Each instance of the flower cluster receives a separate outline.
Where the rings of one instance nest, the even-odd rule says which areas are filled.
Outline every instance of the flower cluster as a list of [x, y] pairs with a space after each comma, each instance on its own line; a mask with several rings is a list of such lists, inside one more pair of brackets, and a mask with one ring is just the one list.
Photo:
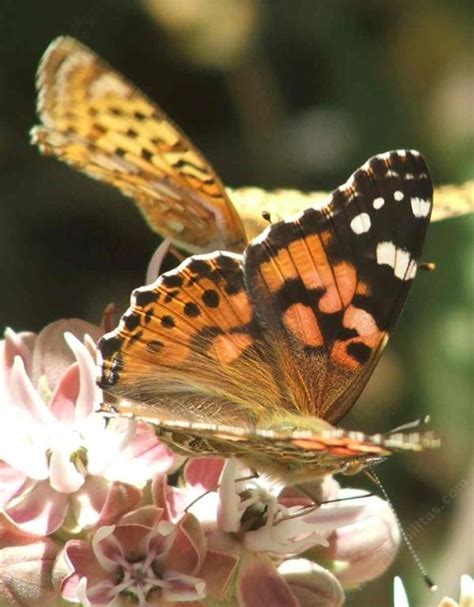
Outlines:
[[79, 320], [54, 322], [37, 335], [7, 330], [0, 344], [0, 604], [15, 607], [77, 604], [100, 607], [156, 606], [186, 603], [193, 607], [209, 605], [252, 607], [266, 603], [277, 607], [336, 606], [344, 603], [344, 588], [352, 588], [379, 575], [392, 562], [399, 543], [398, 528], [388, 504], [376, 497], [360, 497], [360, 492], [341, 488], [330, 476], [311, 492], [320, 494], [322, 505], [317, 507], [294, 490], [264, 478], [254, 478], [233, 460], [195, 458], [185, 463], [157, 439], [151, 425], [128, 419], [106, 419], [98, 410], [104, 397], [95, 382], [95, 341], [104, 330]]

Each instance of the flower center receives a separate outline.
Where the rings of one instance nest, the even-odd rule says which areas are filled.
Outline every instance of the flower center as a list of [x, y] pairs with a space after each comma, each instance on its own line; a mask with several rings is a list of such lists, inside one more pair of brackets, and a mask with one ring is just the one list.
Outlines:
[[122, 567], [123, 577], [121, 582], [115, 586], [114, 591], [115, 596], [121, 593], [131, 595], [135, 597], [140, 607], [148, 607], [149, 604], [146, 599], [147, 595], [151, 590], [164, 585], [162, 580], [156, 574], [152, 566], [153, 560], [150, 556], [142, 560], [134, 562], [130, 562], [120, 558], [119, 560]]

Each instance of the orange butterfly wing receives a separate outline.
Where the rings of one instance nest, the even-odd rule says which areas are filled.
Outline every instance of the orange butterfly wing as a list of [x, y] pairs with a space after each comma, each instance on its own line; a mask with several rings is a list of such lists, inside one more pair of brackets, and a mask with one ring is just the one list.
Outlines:
[[100, 385], [113, 393], [143, 404], [158, 417], [253, 425], [279, 406], [282, 398], [277, 379], [280, 371], [274, 365], [272, 351], [265, 342], [254, 319], [253, 307], [244, 288], [241, 257], [233, 253], [218, 253], [191, 257], [175, 269], [160, 276], [155, 283], [133, 291], [131, 306], [123, 316], [117, 329], [98, 342], [101, 355]]
[[60, 37], [53, 41], [45, 53], [38, 70], [38, 112], [43, 124], [32, 129], [32, 141], [37, 144], [42, 152], [52, 155], [95, 178], [120, 188], [122, 192], [134, 200], [152, 229], [190, 252], [206, 251], [221, 247], [231, 250], [241, 251], [247, 243], [244, 228], [217, 175], [203, 156], [164, 113], [141, 92], [99, 58], [94, 52], [72, 38]]
[[249, 244], [244, 253], [244, 270], [247, 287], [258, 317], [265, 324], [267, 340], [283, 353], [285, 383], [302, 413], [315, 415], [335, 424], [354, 403], [371, 375], [404, 304], [415, 275], [432, 207], [432, 183], [424, 160], [418, 152], [401, 150], [376, 156], [355, 172], [346, 184], [335, 190], [326, 203], [308, 209], [295, 218], [273, 224]]

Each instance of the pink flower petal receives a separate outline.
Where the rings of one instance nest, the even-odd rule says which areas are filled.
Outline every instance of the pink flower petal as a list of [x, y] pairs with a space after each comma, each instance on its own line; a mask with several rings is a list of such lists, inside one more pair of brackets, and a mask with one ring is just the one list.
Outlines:
[[82, 487], [72, 497], [72, 507], [79, 526], [83, 529], [115, 523], [122, 515], [135, 507], [138, 503], [142, 494], [137, 488], [121, 483], [110, 483], [102, 477], [96, 476], [89, 476]]
[[166, 583], [162, 591], [163, 600], [174, 601], [179, 601], [179, 602], [196, 600], [206, 597], [206, 587], [205, 582], [201, 579], [197, 578], [177, 572], [167, 571], [163, 575], [163, 579]]
[[80, 379], [79, 389], [75, 409], [75, 415], [76, 419], [81, 419], [90, 415], [98, 406], [101, 400], [101, 392], [96, 383], [95, 378], [96, 373], [94, 361], [85, 345], [79, 341], [71, 332], [64, 332], [64, 338], [75, 356], [80, 370], [79, 380]]
[[59, 492], [66, 494], [72, 494], [79, 490], [85, 481], [83, 476], [77, 469], [73, 461], [71, 461], [71, 449], [73, 445], [60, 444], [62, 445], [56, 445], [52, 452], [50, 460], [50, 475], [49, 480], [52, 488]]
[[230, 533], [239, 531], [240, 523], [243, 512], [240, 496], [237, 494], [235, 482], [237, 466], [235, 459], [226, 460], [221, 477], [218, 490], [219, 498], [219, 505], [217, 517], [217, 523], [220, 530]]
[[204, 559], [206, 543], [202, 529], [196, 518], [191, 515], [187, 514], [183, 519], [178, 527], [175, 540], [166, 559], [166, 568], [192, 575], [196, 573], [200, 567]]
[[64, 332], [70, 332], [82, 341], [85, 334], [90, 334], [94, 339], [98, 339], [101, 334], [101, 330], [97, 327], [79, 319], [69, 319], [56, 321], [48, 325], [39, 333], [33, 353], [33, 368], [32, 375], [34, 384], [37, 385], [41, 376], [46, 376], [48, 386], [52, 389], [56, 386], [65, 369], [71, 364], [75, 362], [73, 352], [66, 343], [64, 337]]
[[316, 564], [304, 559], [290, 559], [282, 563], [279, 567], [279, 572], [284, 578], [298, 598], [301, 607], [339, 607], [344, 604], [345, 597], [343, 589], [339, 581], [332, 573]]
[[162, 241], [153, 254], [148, 265], [145, 282], [146, 285], [153, 283], [160, 274], [161, 266], [169, 251], [171, 243], [170, 239], [167, 238]]
[[28, 376], [21, 358], [17, 356], [14, 361], [11, 373], [11, 385], [12, 399], [16, 402], [16, 406], [28, 416], [32, 421], [39, 425], [43, 425], [47, 427], [53, 425], [55, 421], [53, 416], [44, 402]]
[[30, 544], [37, 542], [39, 538], [35, 535], [29, 534], [24, 532], [14, 525], [13, 522], [4, 515], [0, 515], [0, 548]]
[[74, 601], [79, 597], [80, 590], [81, 580], [86, 579], [88, 587], [93, 587], [108, 581], [112, 584], [115, 582], [115, 568], [110, 572], [106, 571], [101, 567], [94, 554], [91, 544], [81, 540], [71, 540], [66, 543], [64, 548], [59, 556], [55, 567], [57, 584], [61, 591], [62, 596], [67, 600]]
[[29, 332], [23, 332], [17, 333], [9, 328], [5, 329], [3, 347], [1, 351], [0, 362], [2, 369], [0, 369], [0, 378], [12, 367], [15, 356], [19, 356], [22, 358], [27, 374], [31, 376], [32, 358], [31, 353], [33, 349], [36, 338], [36, 334]]
[[[19, 475], [38, 481], [48, 478], [49, 472], [49, 468], [47, 455], [45, 451], [45, 445], [40, 443], [47, 437], [36, 436], [38, 432], [44, 431], [43, 427], [29, 428], [27, 420], [21, 420], [21, 416], [16, 417], [12, 415], [5, 414], [0, 420], [0, 459], [17, 471]], [[39, 444], [36, 444], [34, 439], [38, 439]]]
[[52, 489], [48, 482], [42, 481], [35, 484], [29, 492], [14, 499], [14, 504], [5, 506], [5, 513], [12, 522], [25, 532], [40, 536], [48, 535], [59, 529], [66, 517], [68, 506], [68, 496], [57, 492]]
[[57, 419], [62, 423], [69, 425], [73, 425], [75, 414], [75, 405], [79, 389], [79, 367], [76, 362], [65, 370], [51, 398], [50, 406], [50, 410]]
[[288, 585], [275, 569], [271, 561], [267, 556], [262, 554], [256, 555], [249, 553], [244, 553], [242, 558], [237, 585], [237, 595], [239, 607], [260, 607], [264, 606], [281, 607], [300, 607], [298, 600]]
[[163, 517], [164, 510], [153, 505], [146, 505], [126, 513], [120, 518], [120, 526], [139, 525], [151, 529], [156, 526]]
[[182, 489], [178, 489], [167, 484], [167, 476], [163, 474], [159, 474], [154, 477], [151, 488], [152, 500], [155, 505], [164, 510], [164, 519], [175, 521], [182, 517], [185, 508], [190, 500], [187, 496], [187, 492]]
[[212, 550], [207, 550], [205, 559], [198, 573], [199, 577], [205, 580], [207, 591], [207, 596], [220, 600], [224, 599], [237, 569], [239, 561], [239, 557], [225, 552]]
[[397, 553], [400, 541], [400, 534], [397, 521], [388, 504], [378, 497], [373, 496], [360, 501], [364, 503], [364, 508], [356, 513], [353, 520], [344, 526], [338, 527], [329, 538], [330, 545], [323, 553], [325, 557], [347, 563], [337, 575], [343, 584], [347, 586], [359, 585], [378, 576], [391, 564]]
[[27, 477], [25, 473], [11, 466], [0, 460], [0, 508], [19, 491], [20, 491], [24, 484]]
[[[91, 602], [89, 604], [93, 607], [122, 607], [123, 603], [120, 597], [116, 597], [115, 592], [116, 584], [114, 580], [105, 580], [95, 585], [84, 585], [84, 589], [82, 589], [81, 580], [78, 585], [78, 598], [84, 597], [88, 601], [89, 597]], [[87, 607], [84, 604], [80, 607]]]
[[209, 457], [206, 458], [196, 457], [188, 460], [184, 469], [184, 478], [187, 484], [194, 486], [203, 490], [203, 492], [209, 490], [213, 491], [217, 490], [225, 462], [225, 458]]
[[95, 556], [102, 569], [108, 572], [111, 572], [117, 570], [119, 557], [124, 558], [124, 551], [122, 545], [114, 535], [115, 526], [100, 527], [95, 533], [92, 540], [92, 547]]
[[135, 434], [118, 456], [106, 469], [106, 475], [109, 479], [118, 480], [139, 486], [157, 474], [168, 473], [175, 463], [176, 455], [158, 439], [150, 425], [139, 422], [136, 428]]
[[88, 476], [82, 486], [71, 498], [71, 504], [75, 517], [80, 528], [85, 529], [91, 528], [98, 523], [100, 515], [103, 510], [110, 488], [109, 484], [104, 478], [96, 476]]

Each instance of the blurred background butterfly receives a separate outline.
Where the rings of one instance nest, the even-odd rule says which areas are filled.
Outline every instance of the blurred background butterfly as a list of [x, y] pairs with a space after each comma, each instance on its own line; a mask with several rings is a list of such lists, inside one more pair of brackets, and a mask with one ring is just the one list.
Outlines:
[[[131, 290], [143, 282], [145, 266], [158, 240], [120, 193], [78, 175], [58, 163], [42, 159], [25, 141], [35, 119], [33, 79], [38, 59], [52, 38], [65, 32], [86, 42], [160, 104], [198, 145], [227, 184], [326, 190], [343, 181], [353, 168], [379, 150], [407, 147], [421, 148], [428, 159], [436, 184], [461, 183], [473, 177], [472, 71], [469, 66], [471, 40], [468, 28], [471, 3], [380, 6], [376, 3], [301, 5], [297, 12], [286, 3], [212, 2], [185, 3], [187, 10], [174, 11], [176, 3], [163, 0], [121, 3], [87, 1], [74, 6], [48, 0], [23, 11], [21, 5], [3, 4], [0, 8], [1, 45], [0, 154], [2, 196], [0, 230], [2, 269], [2, 323], [37, 329], [64, 314], [96, 319], [111, 298], [124, 310]], [[459, 542], [466, 519], [460, 514], [469, 497], [467, 479], [471, 439], [467, 420], [470, 414], [470, 271], [473, 225], [471, 217], [433, 224], [424, 257], [438, 262], [438, 271], [423, 278], [423, 287], [414, 290], [409, 309], [348, 424], [373, 430], [390, 427], [431, 410], [436, 424], [445, 428], [441, 453], [386, 464], [384, 480], [398, 507], [409, 513], [418, 546], [440, 542], [432, 553], [446, 579], [455, 568], [454, 585], [466, 551]], [[387, 584], [383, 579], [370, 586], [371, 599]], [[366, 605], [363, 591], [353, 598], [353, 604]], [[279, 202], [279, 214], [286, 215], [286, 198]], [[431, 517], [433, 504], [441, 506]], [[439, 585], [449, 587], [437, 574]]]

